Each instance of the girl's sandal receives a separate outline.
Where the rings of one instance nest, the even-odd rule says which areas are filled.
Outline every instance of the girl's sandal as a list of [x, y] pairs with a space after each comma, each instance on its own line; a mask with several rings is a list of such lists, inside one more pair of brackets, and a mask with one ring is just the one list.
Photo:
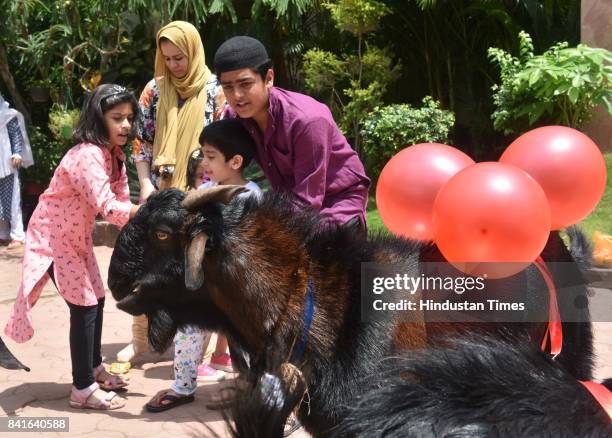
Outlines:
[[111, 410], [120, 409], [126, 405], [126, 400], [120, 397], [114, 392], [106, 392], [100, 389], [96, 389], [84, 400], [76, 400], [73, 398], [79, 398], [73, 393], [70, 395], [70, 407], [77, 409]]
[[96, 382], [97, 382], [102, 390], [107, 391], [111, 391], [122, 390], [129, 385], [129, 379], [121, 376], [111, 374], [105, 370], [101, 370], [95, 377]]

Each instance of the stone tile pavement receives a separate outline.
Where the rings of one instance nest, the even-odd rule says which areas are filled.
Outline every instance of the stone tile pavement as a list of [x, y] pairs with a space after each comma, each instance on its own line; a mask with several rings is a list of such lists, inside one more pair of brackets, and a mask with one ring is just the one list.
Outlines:
[[[55, 291], [53, 285], [49, 284], [32, 312], [36, 331], [32, 340], [24, 344], [17, 344], [3, 336], [8, 347], [22, 362], [31, 367], [31, 372], [6, 370], [0, 367], [0, 416], [15, 415], [31, 417], [68, 417], [70, 422], [70, 433], [49, 432], [40, 434], [30, 433], [10, 433], [10, 436], [66, 436], [118, 438], [129, 437], [172, 436], [180, 437], [210, 436], [212, 431], [226, 437], [224, 423], [220, 413], [206, 409], [205, 405], [210, 398], [224, 383], [202, 384], [198, 389], [195, 402], [161, 413], [152, 414], [145, 411], [142, 407], [157, 391], [168, 387], [172, 377], [172, 358], [169, 352], [164, 356], [150, 355], [150, 362], [135, 366], [130, 372], [131, 382], [129, 391], [124, 395], [128, 399], [126, 408], [115, 411], [83, 411], [71, 409], [68, 405], [71, 377], [71, 370], [68, 343], [68, 307]], [[111, 295], [107, 293], [102, 342], [102, 351], [106, 365], [113, 362], [115, 355], [130, 339], [131, 317], [117, 309]], [[12, 254], [0, 248], [0, 324], [3, 329], [18, 288], [21, 266], [21, 251]], [[597, 362], [597, 377], [612, 377], [612, 323], [595, 323]], [[103, 276], [105, 279], [112, 249], [98, 245], [95, 250]], [[302, 431], [292, 434], [292, 438], [303, 438], [309, 435]]]

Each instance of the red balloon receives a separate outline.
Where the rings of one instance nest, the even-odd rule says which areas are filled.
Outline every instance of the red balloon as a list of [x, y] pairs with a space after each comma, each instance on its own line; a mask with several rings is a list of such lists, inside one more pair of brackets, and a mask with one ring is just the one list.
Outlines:
[[376, 198], [378, 210], [382, 220], [389, 230], [395, 234], [419, 240], [432, 240], [434, 236], [432, 224], [433, 203], [440, 188], [454, 175], [462, 169], [473, 164], [473, 160], [462, 152], [451, 146], [435, 143], [425, 143], [411, 146], [404, 149], [394, 156], [384, 167], [379, 178], [376, 190]]
[[536, 259], [545, 246], [550, 230], [550, 209], [544, 191], [534, 179], [517, 167], [494, 162], [483, 162], [466, 168], [453, 177], [440, 191], [434, 203], [434, 219], [435, 241], [444, 257], [459, 269], [472, 275], [482, 275], [484, 271], [493, 279], [512, 275], [520, 271]]
[[528, 173], [542, 186], [550, 204], [552, 221], [552, 229], [557, 230], [576, 223], [586, 217], [596, 206], [604, 193], [606, 185], [606, 165], [602, 154], [596, 144], [584, 134], [572, 128], [561, 126], [548, 126], [529, 131], [515, 140], [505, 151], [499, 161], [519, 167]]

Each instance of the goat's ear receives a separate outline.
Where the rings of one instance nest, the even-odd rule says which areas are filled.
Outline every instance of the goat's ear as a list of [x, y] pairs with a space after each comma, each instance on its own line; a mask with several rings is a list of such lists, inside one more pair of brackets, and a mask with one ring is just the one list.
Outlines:
[[233, 197], [241, 193], [249, 191], [244, 186], [236, 185], [220, 185], [206, 189], [192, 190], [188, 192], [185, 198], [182, 202], [182, 206], [188, 210], [192, 211], [205, 204], [211, 202], [219, 202], [227, 204], [231, 201]]
[[194, 291], [200, 288], [204, 282], [203, 263], [205, 248], [208, 237], [206, 234], [201, 232], [194, 237], [187, 245], [185, 249], [185, 284], [188, 290]]

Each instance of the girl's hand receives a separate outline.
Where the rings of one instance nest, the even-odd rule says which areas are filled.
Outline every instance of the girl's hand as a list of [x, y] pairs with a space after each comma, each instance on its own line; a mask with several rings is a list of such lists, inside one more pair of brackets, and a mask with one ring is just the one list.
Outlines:
[[149, 179], [148, 181], [144, 182], [140, 189], [139, 202], [142, 203], [146, 202], [147, 198], [153, 193], [156, 191], [156, 190], [152, 183], [151, 183]]
[[135, 205], [133, 203], [130, 210], [129, 219], [132, 219], [136, 214], [138, 210], [141, 206], [143, 204]]
[[15, 169], [16, 169], [20, 168], [22, 161], [21, 157], [14, 157], [11, 159], [12, 165]]

